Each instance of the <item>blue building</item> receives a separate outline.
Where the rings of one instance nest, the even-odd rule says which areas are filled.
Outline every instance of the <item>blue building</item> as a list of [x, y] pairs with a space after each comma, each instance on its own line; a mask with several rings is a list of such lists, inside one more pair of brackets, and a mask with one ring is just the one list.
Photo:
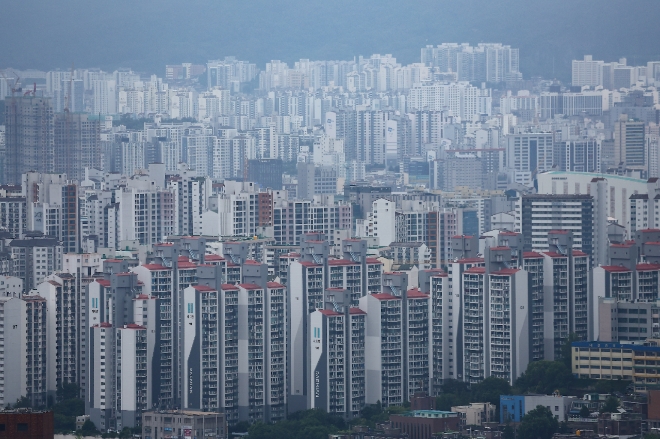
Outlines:
[[525, 413], [525, 397], [521, 395], [500, 395], [500, 423], [503, 424], [509, 422], [513, 423], [520, 422]]
[[578, 399], [576, 396], [564, 396], [557, 393], [551, 395], [530, 394], [524, 395], [500, 395], [500, 423], [516, 423], [521, 422], [522, 418], [529, 412], [540, 406], [546, 407], [559, 422], [568, 421], [568, 415], [571, 409], [572, 402]]

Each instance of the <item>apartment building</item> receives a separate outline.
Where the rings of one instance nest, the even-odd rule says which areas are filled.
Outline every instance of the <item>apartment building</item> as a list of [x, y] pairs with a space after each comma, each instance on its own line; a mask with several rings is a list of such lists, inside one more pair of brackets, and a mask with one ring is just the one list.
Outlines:
[[47, 301], [37, 295], [20, 297], [0, 297], [0, 319], [2, 320], [0, 345], [4, 348], [0, 351], [0, 357], [4, 365], [3, 374], [0, 380], [0, 399], [3, 404], [13, 404], [23, 397], [27, 398], [32, 406], [46, 406], [48, 402], [47, 349], [48, 337], [47, 312]]

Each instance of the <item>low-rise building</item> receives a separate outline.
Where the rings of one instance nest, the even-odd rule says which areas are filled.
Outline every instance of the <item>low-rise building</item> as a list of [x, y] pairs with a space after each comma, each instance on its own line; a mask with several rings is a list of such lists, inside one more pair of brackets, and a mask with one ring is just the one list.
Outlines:
[[187, 439], [197, 438], [214, 439], [223, 439], [227, 437], [227, 427], [225, 417], [223, 413], [208, 412], [189, 410], [175, 410], [171, 411], [158, 411], [144, 412], [142, 420], [142, 439], [178, 438]]
[[552, 395], [542, 395], [538, 394], [528, 395], [500, 395], [500, 423], [510, 422], [515, 423], [521, 422], [522, 418], [528, 413], [540, 405], [548, 408], [557, 420], [561, 422], [567, 420], [573, 401], [578, 398], [574, 396], [563, 396], [556, 393]]
[[434, 410], [419, 410], [390, 416], [391, 427], [400, 429], [402, 433], [406, 433], [409, 439], [430, 439], [437, 433], [449, 431], [458, 431], [460, 424], [460, 420], [458, 414], [453, 412]]
[[34, 411], [30, 409], [18, 409], [16, 410], [4, 410], [0, 411], [0, 439], [53, 439], [54, 423], [53, 411]]
[[451, 407], [451, 411], [458, 413], [460, 420], [460, 424], [462, 428], [468, 426], [480, 426], [488, 422], [496, 422], [496, 405], [489, 403], [471, 403], [468, 405]]
[[622, 379], [634, 381], [635, 391], [645, 392], [648, 386], [656, 386], [660, 379], [660, 371], [658, 367], [660, 363], [660, 351], [659, 340], [649, 339], [642, 345], [624, 344], [612, 342], [572, 342], [572, 369], [574, 376], [580, 378], [603, 379]]

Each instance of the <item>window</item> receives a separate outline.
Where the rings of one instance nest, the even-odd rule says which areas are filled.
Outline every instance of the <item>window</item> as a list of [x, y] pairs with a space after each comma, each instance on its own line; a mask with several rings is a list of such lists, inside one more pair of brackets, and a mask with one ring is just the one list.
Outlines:
[[18, 423], [17, 426], [17, 431], [21, 431], [24, 432], [28, 431], [28, 424], [26, 423]]

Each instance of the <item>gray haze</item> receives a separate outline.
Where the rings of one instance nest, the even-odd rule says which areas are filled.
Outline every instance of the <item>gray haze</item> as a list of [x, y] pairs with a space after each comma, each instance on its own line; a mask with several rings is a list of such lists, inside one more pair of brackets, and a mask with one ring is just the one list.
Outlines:
[[356, 55], [391, 53], [404, 63], [419, 61], [420, 46], [445, 42], [500, 42], [520, 48], [521, 70], [526, 77], [537, 74], [570, 79], [570, 60], [592, 53], [596, 59], [613, 60], [625, 56], [634, 64], [660, 57], [660, 25], [660, 4], [655, 0], [633, 2], [618, 0], [601, 1], [473, 0], [450, 1], [336, 0], [327, 1], [227, 0], [117, 0], [102, 2], [84, 0], [62, 0], [54, 2], [39, 0], [5, 1], [0, 29], [0, 67], [49, 69], [69, 66], [112, 68], [123, 66], [141, 71], [162, 74], [167, 63], [198, 62], [233, 55], [262, 65], [273, 58], [289, 62], [302, 58], [319, 59], [349, 59]]

